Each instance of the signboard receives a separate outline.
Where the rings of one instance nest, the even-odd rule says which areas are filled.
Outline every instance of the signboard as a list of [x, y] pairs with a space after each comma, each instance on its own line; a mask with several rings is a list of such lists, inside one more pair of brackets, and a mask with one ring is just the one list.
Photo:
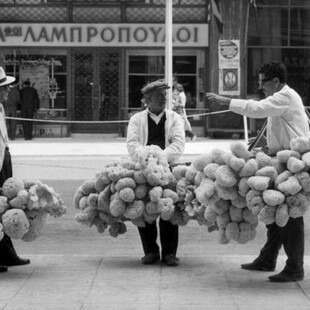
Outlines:
[[[92, 47], [96, 46], [101, 47], [165, 47], [165, 24], [61, 24], [50, 24], [38, 23], [32, 24], [12, 23], [8, 24], [0, 24], [0, 47], [7, 46], [13, 47], [18, 46], [26, 47], [29, 46], [36, 46], [53, 47], [57, 46], [66, 47]], [[209, 40], [209, 32], [208, 24], [173, 24], [173, 45], [176, 47], [207, 47]]]
[[240, 95], [240, 40], [220, 40], [219, 43], [219, 94], [224, 95]]

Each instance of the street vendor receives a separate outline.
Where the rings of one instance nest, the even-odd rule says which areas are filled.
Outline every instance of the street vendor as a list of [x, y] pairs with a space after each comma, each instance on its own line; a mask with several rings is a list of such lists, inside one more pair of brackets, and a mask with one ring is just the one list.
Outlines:
[[[1, 102], [7, 101], [8, 92], [10, 91], [8, 85], [14, 82], [16, 78], [6, 75], [2, 67], [0, 67], [0, 170], [0, 188], [3, 184], [8, 178], [12, 177], [12, 166], [11, 157], [8, 146], [8, 137], [5, 120], [5, 115], [3, 106]], [[0, 272], [6, 272], [8, 266], [15, 266], [29, 264], [31, 260], [21, 258], [18, 256], [13, 246], [11, 239], [5, 233], [3, 238], [0, 242]]]
[[[269, 155], [274, 156], [278, 151], [290, 149], [290, 143], [291, 139], [302, 136], [306, 136], [309, 131], [309, 127], [306, 112], [301, 98], [296, 91], [287, 85], [287, 70], [284, 64], [277, 62], [270, 62], [263, 65], [259, 72], [259, 89], [263, 91], [265, 98], [258, 101], [252, 100], [232, 99], [212, 93], [207, 93], [206, 97], [210, 100], [214, 101], [221, 105], [229, 106], [230, 111], [252, 118], [267, 118], [267, 144], [269, 151]], [[286, 282], [303, 280], [304, 276], [304, 222], [303, 217], [294, 218], [290, 217], [288, 222], [285, 227], [280, 227], [275, 224], [267, 225], [267, 241], [261, 250], [259, 255], [253, 262], [241, 265], [242, 269], [265, 271], [274, 271], [279, 251], [282, 245], [288, 258], [284, 269], [278, 274], [270, 276], [269, 280], [273, 282]]]
[[[167, 158], [167, 160], [170, 164], [176, 162], [184, 150], [185, 144], [185, 138], [183, 120], [176, 112], [166, 109], [166, 92], [169, 87], [163, 80], [158, 80], [148, 84], [141, 89], [147, 108], [131, 117], [128, 127], [127, 142], [127, 148], [131, 157], [134, 157], [135, 153], [141, 146], [152, 145], [157, 145], [162, 149]], [[179, 261], [176, 256], [178, 244], [178, 225], [173, 225], [171, 222], [160, 219], [159, 223], [161, 247], [161, 261], [169, 266], [177, 266]], [[151, 224], [145, 223], [146, 226], [138, 228], [145, 256], [141, 260], [142, 264], [148, 265], [153, 264], [160, 260], [160, 252], [159, 247], [156, 241], [157, 237], [157, 231], [156, 220]]]

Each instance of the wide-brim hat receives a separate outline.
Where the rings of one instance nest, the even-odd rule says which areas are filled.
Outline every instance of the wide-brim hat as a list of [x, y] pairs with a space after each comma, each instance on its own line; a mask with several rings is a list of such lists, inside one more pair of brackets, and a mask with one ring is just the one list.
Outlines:
[[157, 80], [150, 83], [149, 83], [142, 88], [141, 91], [144, 95], [156, 90], [169, 89], [170, 87], [167, 83], [162, 80]]
[[14, 82], [15, 81], [15, 77], [9, 76], [6, 75], [4, 70], [1, 66], [0, 69], [0, 87], [3, 86], [8, 85]]

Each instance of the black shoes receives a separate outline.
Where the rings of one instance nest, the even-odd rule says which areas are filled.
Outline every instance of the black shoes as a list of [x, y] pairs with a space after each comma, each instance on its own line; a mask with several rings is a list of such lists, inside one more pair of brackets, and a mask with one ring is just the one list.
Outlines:
[[[150, 265], [154, 264], [160, 260], [160, 257], [158, 253], [147, 253], [141, 260], [142, 264], [146, 265]], [[179, 262], [179, 260], [176, 256], [172, 254], [167, 254], [169, 255], [165, 255], [162, 259], [161, 262], [164, 263], [169, 266], [178, 266]]]
[[0, 273], [7, 272], [8, 270], [9, 269], [5, 266], [0, 265]]
[[304, 278], [304, 272], [290, 273], [284, 270], [278, 274], [271, 276], [269, 276], [269, 280], [272, 282], [287, 282], [298, 281], [302, 281]]
[[18, 266], [30, 264], [30, 260], [28, 259], [24, 259], [17, 256], [17, 257], [13, 258], [15, 259], [11, 259], [5, 260], [0, 262], [0, 264], [2, 264], [6, 266]]
[[173, 254], [167, 254], [166, 256], [162, 258], [162, 262], [166, 264], [168, 266], [174, 267], [179, 265], [179, 259]]
[[143, 256], [141, 260], [142, 264], [146, 265], [150, 265], [155, 264], [158, 260], [159, 262], [160, 257], [158, 253], [150, 253], [146, 254], [144, 257]]
[[256, 259], [252, 263], [242, 264], [241, 263], [241, 268], [243, 269], [257, 271], [265, 271], [270, 272], [275, 270], [275, 266], [269, 266]]

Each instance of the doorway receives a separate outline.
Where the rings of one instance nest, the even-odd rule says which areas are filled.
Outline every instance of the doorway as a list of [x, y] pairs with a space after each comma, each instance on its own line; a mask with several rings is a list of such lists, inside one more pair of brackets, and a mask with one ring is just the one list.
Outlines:
[[72, 125], [72, 133], [118, 133], [121, 126], [117, 123], [103, 123], [100, 121], [114, 121], [119, 120], [120, 84], [120, 53], [116, 50], [93, 51], [87, 50], [75, 50], [72, 56], [72, 68], [73, 72], [72, 76], [73, 88], [73, 117], [75, 121], [81, 121]]

